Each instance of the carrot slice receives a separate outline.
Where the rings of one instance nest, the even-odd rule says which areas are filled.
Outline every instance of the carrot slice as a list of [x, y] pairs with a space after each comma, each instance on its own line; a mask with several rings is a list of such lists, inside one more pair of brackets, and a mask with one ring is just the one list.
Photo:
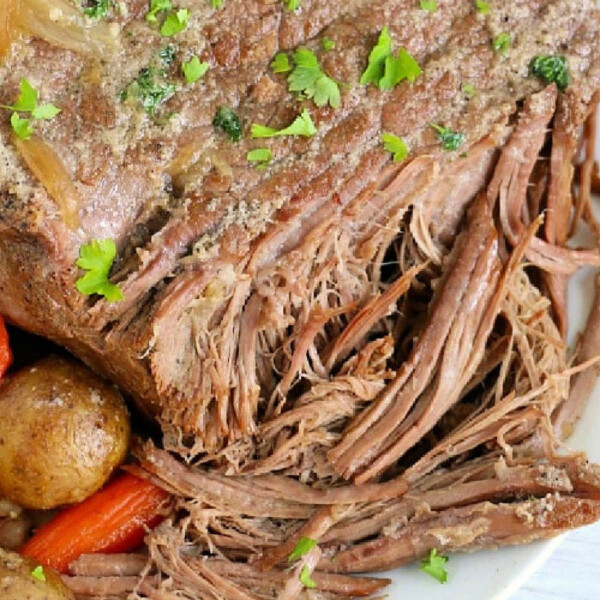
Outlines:
[[116, 553], [132, 551], [142, 544], [147, 528], [153, 528], [163, 520], [162, 510], [169, 494], [148, 481], [139, 478], [127, 472], [81, 503], [64, 510], [48, 523], [37, 530], [33, 537], [21, 548], [20, 553], [35, 560], [42, 565], [56, 570], [62, 573], [68, 573], [69, 564], [81, 555], [91, 553]]
[[12, 363], [13, 358], [9, 343], [9, 339], [8, 334], [3, 320], [0, 316], [0, 376], [1, 378], [8, 369]]

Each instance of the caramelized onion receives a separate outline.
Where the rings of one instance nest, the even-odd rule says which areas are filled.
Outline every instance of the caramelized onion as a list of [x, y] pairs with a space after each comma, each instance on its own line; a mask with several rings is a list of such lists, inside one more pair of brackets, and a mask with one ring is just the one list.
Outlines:
[[19, 0], [0, 0], [0, 59], [6, 54], [15, 36], [16, 30], [14, 24], [19, 8]]
[[81, 203], [80, 195], [61, 160], [52, 147], [38, 136], [33, 135], [29, 140], [24, 140], [14, 137], [14, 141], [16, 148], [27, 165], [59, 208], [63, 220], [72, 230], [78, 226], [78, 208]]
[[[104, 58], [114, 53], [118, 46], [118, 28], [111, 24], [103, 21], [93, 23], [86, 20], [81, 10], [65, 0], [20, 0], [21, 6], [16, 20], [18, 28], [28, 34], [43, 39], [49, 43], [81, 53], [97, 55]], [[1, 0], [2, 4], [8, 0]], [[14, 0], [9, 0], [9, 4]]]

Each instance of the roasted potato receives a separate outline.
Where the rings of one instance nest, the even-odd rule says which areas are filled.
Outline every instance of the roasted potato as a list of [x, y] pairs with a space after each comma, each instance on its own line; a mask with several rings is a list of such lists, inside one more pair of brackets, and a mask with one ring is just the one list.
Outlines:
[[101, 487], [107, 480], [112, 470], [124, 460], [128, 448], [130, 433], [129, 417], [123, 399], [116, 389], [106, 383], [87, 368], [75, 361], [56, 357], [49, 357], [15, 374], [0, 387], [0, 494], [26, 508], [47, 509], [81, 501]]
[[0, 599], [5, 600], [74, 600], [74, 596], [71, 591], [66, 588], [59, 575], [50, 569], [42, 568], [33, 561], [23, 558], [17, 554], [0, 549]]

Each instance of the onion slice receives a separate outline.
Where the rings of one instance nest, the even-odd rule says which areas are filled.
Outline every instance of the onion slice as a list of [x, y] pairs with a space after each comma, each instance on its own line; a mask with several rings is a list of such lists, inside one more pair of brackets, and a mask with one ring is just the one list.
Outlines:
[[25, 141], [14, 136], [14, 143], [19, 153], [27, 165], [58, 207], [62, 218], [69, 228], [74, 229], [78, 226], [79, 221], [78, 214], [78, 209], [81, 204], [81, 197], [70, 177], [64, 165], [55, 151], [51, 146], [38, 136], [35, 135]]

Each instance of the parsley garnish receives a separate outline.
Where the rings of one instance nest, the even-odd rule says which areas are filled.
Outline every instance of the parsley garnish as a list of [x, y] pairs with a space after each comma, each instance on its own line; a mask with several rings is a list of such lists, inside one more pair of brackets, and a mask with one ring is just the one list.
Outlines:
[[548, 55], [546, 56], [539, 56], [533, 59], [530, 66], [530, 73], [539, 78], [547, 84], [555, 83], [562, 92], [570, 85], [570, 77], [568, 65], [566, 57], [558, 55]]
[[408, 149], [404, 141], [399, 137], [389, 133], [383, 133], [381, 137], [382, 141], [383, 141], [385, 150], [389, 152], [393, 155], [393, 162], [402, 162], [408, 155]]
[[209, 63], [205, 62], [201, 62], [197, 56], [194, 56], [191, 60], [187, 62], [183, 62], [181, 68], [187, 83], [192, 84], [197, 81], [205, 75], [209, 68]]
[[371, 83], [379, 86], [382, 90], [390, 90], [401, 81], [407, 79], [412, 82], [421, 74], [422, 70], [414, 59], [405, 49], [401, 49], [395, 57], [392, 53], [392, 40], [388, 28], [384, 27], [376, 44], [369, 55], [368, 64], [360, 79], [360, 85], [367, 85]]
[[317, 540], [307, 537], [302, 537], [298, 542], [295, 547], [291, 553], [288, 557], [288, 564], [306, 555], [317, 546]]
[[316, 105], [320, 107], [329, 104], [333, 108], [338, 108], [341, 103], [341, 98], [338, 84], [321, 70], [316, 55], [310, 50], [306, 48], [300, 48], [292, 54], [295, 66], [288, 78], [289, 91], [301, 93], [303, 98], [312, 99]]
[[274, 58], [270, 65], [273, 72], [276, 73], [280, 73], [289, 72], [292, 68], [289, 61], [288, 56], [283, 52], [279, 52]]
[[286, 8], [291, 11], [295, 11], [301, 7], [301, 3], [300, 0], [283, 0], [283, 3]]
[[475, 0], [475, 6], [479, 14], [489, 14], [490, 12], [490, 7], [489, 3], [483, 0]]
[[321, 41], [321, 45], [324, 51], [328, 52], [334, 49], [335, 49], [335, 41], [326, 36], [324, 37], [323, 37]]
[[159, 50], [158, 55], [165, 66], [169, 66], [173, 63], [175, 59], [176, 51], [173, 46], [169, 45], [170, 46], [166, 46]]
[[46, 576], [44, 572], [43, 568], [41, 565], [37, 565], [31, 572], [31, 576], [35, 579], [41, 582], [46, 582]]
[[110, 239], [103, 240], [93, 240], [90, 244], [82, 246], [79, 252], [79, 258], [76, 262], [77, 266], [89, 272], [76, 281], [76, 287], [79, 292], [84, 295], [88, 295], [97, 294], [105, 297], [110, 302], [119, 301], [123, 299], [123, 294], [119, 287], [113, 284], [109, 281], [108, 276], [116, 255], [116, 246], [114, 241]]
[[175, 35], [186, 29], [189, 21], [189, 9], [180, 9], [175, 12], [169, 13], [166, 18], [160, 29], [161, 36], [170, 37]]
[[151, 0], [150, 9], [146, 16], [146, 20], [153, 23], [157, 22], [157, 15], [161, 12], [167, 11], [173, 8], [171, 0]]
[[216, 127], [224, 131], [232, 141], [237, 142], [242, 138], [242, 122], [238, 115], [230, 108], [222, 105], [217, 111], [212, 123]]
[[83, 11], [86, 16], [92, 19], [100, 19], [106, 17], [107, 14], [112, 3], [112, 0], [84, 0], [82, 3]]
[[223, 6], [224, 2], [224, 0], [210, 0], [211, 7], [214, 9], [219, 9]]
[[437, 4], [436, 0], [420, 0], [420, 8], [425, 11], [431, 12], [435, 12], [437, 9]]
[[253, 150], [252, 150], [247, 153], [247, 159], [249, 162], [256, 163], [256, 169], [262, 170], [266, 168], [268, 164], [272, 159], [272, 152], [267, 148], [258, 148]]
[[463, 84], [462, 89], [463, 93], [470, 98], [476, 95], [476, 90], [475, 86], [471, 83], [466, 82], [468, 83]]
[[492, 42], [493, 49], [497, 52], [501, 54], [505, 56], [512, 42], [510, 34], [504, 32], [495, 37]]
[[278, 136], [295, 136], [312, 137], [317, 131], [317, 130], [308, 112], [305, 108], [300, 115], [295, 119], [291, 125], [279, 131], [268, 127], [257, 124], [253, 124], [251, 128], [251, 138], [268, 138]]
[[304, 587], [309, 589], [313, 589], [317, 587], [316, 582], [311, 578], [311, 574], [310, 570], [308, 566], [304, 566], [301, 571], [299, 578]]
[[431, 124], [431, 127], [436, 130], [443, 149], [449, 151], [456, 151], [465, 141], [465, 134], [454, 132], [447, 128], [442, 127], [436, 124]]
[[430, 553], [429, 557], [421, 560], [421, 570], [435, 578], [441, 583], [446, 583], [448, 575], [444, 565], [448, 562], [448, 557], [442, 555], [438, 555], [437, 550], [433, 549]]
[[29, 139], [33, 133], [32, 122], [31, 118], [23, 118], [17, 113], [29, 113], [34, 120], [50, 120], [60, 113], [60, 109], [52, 104], [46, 104], [38, 107], [38, 99], [39, 95], [36, 89], [31, 85], [27, 79], [22, 78], [20, 82], [20, 93], [18, 98], [14, 105], [0, 105], [0, 108], [7, 109], [13, 111], [11, 118], [11, 124], [16, 135], [21, 139]]
[[148, 115], [154, 116], [159, 105], [166, 101], [175, 93], [176, 89], [174, 84], [160, 80], [162, 74], [158, 73], [153, 67], [146, 67], [141, 70], [137, 79], [132, 82], [121, 94], [121, 100], [125, 100], [133, 98], [138, 100]]

